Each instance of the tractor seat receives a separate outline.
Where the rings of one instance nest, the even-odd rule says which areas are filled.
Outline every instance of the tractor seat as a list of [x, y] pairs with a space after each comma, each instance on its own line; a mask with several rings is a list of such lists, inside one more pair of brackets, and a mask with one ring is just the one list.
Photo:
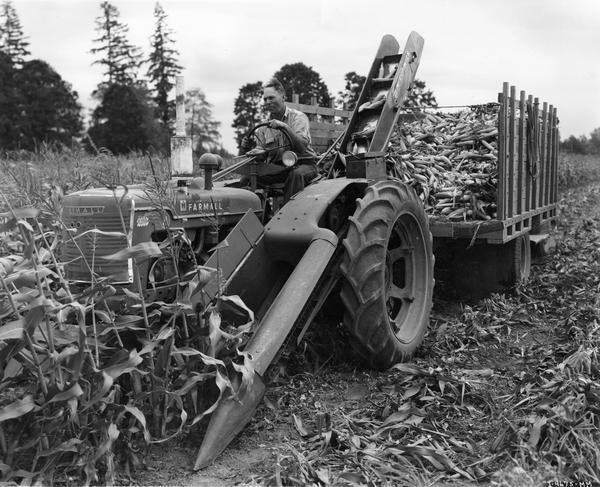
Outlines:
[[[285, 183], [283, 182], [279, 182], [281, 183], [263, 184], [258, 183], [258, 187], [265, 190], [275, 196], [283, 195], [284, 191]], [[320, 179], [318, 172], [309, 180], [305, 180], [305, 185], [307, 186]]]
[[266, 190], [267, 192], [277, 194], [275, 195], [283, 194], [285, 183], [281, 182], [283, 183], [274, 183], [269, 185], [265, 185], [259, 184], [259, 188]]

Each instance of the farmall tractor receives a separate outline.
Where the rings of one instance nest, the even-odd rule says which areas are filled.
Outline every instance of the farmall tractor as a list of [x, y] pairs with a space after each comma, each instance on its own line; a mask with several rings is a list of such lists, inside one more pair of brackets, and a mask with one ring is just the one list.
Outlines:
[[[191, 157], [179, 157], [188, 150], [180, 117], [172, 149], [172, 173], [168, 204], [159, 209], [149, 201], [144, 186], [131, 186], [126, 189], [90, 189], [64, 197], [65, 220], [79, 233], [98, 228], [94, 238], [79, 241], [84, 255], [95, 255], [92, 263], [76, 258], [79, 251], [68, 239], [64, 251], [68, 276], [71, 281], [91, 282], [90, 276], [111, 276], [115, 283], [142, 292], [148, 299], [167, 300], [172, 292], [175, 274], [185, 274], [193, 261], [220, 271], [220, 283], [211, 280], [202, 290], [198, 306], [207, 306], [224, 288], [229, 295], [238, 295], [255, 314], [256, 329], [243, 350], [251, 355], [254, 380], [237, 398], [223, 401], [212, 414], [195, 467], [207, 466], [248, 422], [266, 390], [262, 378], [293, 329], [305, 332], [332, 292], [339, 293], [343, 318], [353, 347], [371, 367], [384, 368], [411, 356], [424, 337], [432, 304], [434, 258], [432, 252], [432, 238], [423, 206], [413, 189], [387, 176], [384, 152], [420, 62], [424, 39], [412, 32], [402, 52], [393, 36], [384, 35], [356, 106], [368, 106], [360, 112], [356, 108], [341, 139], [330, 177], [320, 177], [270, 216], [268, 202], [276, 198], [277, 188], [257, 188], [256, 179], [251, 177], [251, 189], [229, 187], [218, 180], [233, 169], [218, 170], [218, 157], [208, 154], [200, 158], [203, 177], [192, 177]], [[115, 262], [101, 257], [146, 241], [162, 242], [172, 229], [185, 233], [189, 244], [177, 249], [177, 263], [167, 254], [138, 264], [130, 258]], [[247, 157], [234, 167], [234, 171], [246, 164], [251, 175], [256, 174], [257, 162]], [[110, 233], [125, 230], [126, 236]]]

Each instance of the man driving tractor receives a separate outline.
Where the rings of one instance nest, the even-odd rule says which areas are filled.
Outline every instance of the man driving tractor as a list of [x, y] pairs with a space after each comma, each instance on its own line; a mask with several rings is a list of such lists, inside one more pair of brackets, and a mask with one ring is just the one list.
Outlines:
[[[302, 190], [317, 174], [316, 163], [316, 154], [311, 145], [311, 139], [308, 119], [305, 114], [286, 105], [284, 88], [279, 80], [273, 78], [264, 86], [263, 95], [266, 110], [270, 112], [271, 117], [266, 125], [258, 127], [254, 133], [254, 139], [246, 137], [242, 140], [240, 155], [255, 156], [261, 163], [258, 168], [258, 182], [261, 186], [284, 182], [284, 202], [288, 201], [293, 195]], [[296, 154], [297, 160], [293, 166], [287, 168], [281, 159], [286, 150], [291, 150]], [[257, 145], [251, 150], [254, 141]]]

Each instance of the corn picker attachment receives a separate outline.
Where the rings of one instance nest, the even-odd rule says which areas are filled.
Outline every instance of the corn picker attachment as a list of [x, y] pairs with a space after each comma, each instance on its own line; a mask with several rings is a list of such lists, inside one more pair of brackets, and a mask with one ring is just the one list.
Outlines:
[[[318, 180], [293, 197], [271, 217], [265, 214], [266, 200], [260, 192], [223, 185], [217, 159], [203, 156], [204, 178], [191, 177], [192, 169], [184, 163], [170, 186], [170, 204], [159, 211], [145, 200], [142, 186], [122, 190], [88, 190], [65, 197], [65, 216], [78, 235], [95, 227], [94, 239], [78, 244], [84, 253], [96, 255], [93, 268], [77, 259], [75, 244], [68, 239], [64, 250], [70, 279], [89, 282], [91, 277], [118, 273], [120, 285], [141, 291], [148, 300], [169, 299], [173, 292], [173, 278], [190, 268], [191, 254], [206, 268], [215, 269], [220, 278], [207, 284], [194, 298], [199, 309], [206, 308], [222, 291], [238, 296], [255, 314], [254, 332], [241, 352], [248, 358], [247, 377], [233, 385], [235, 394], [222, 400], [212, 413], [194, 468], [205, 468], [219, 455], [250, 420], [266, 391], [263, 377], [285, 343], [292, 336], [299, 340], [320, 310], [329, 304], [328, 296], [339, 294], [343, 309], [337, 310], [349, 333], [351, 343], [368, 365], [382, 369], [411, 356], [422, 340], [429, 321], [433, 288], [432, 238], [422, 203], [412, 188], [387, 177], [384, 152], [420, 62], [424, 39], [413, 31], [401, 52], [398, 42], [389, 34], [383, 37], [334, 161], [336, 178]], [[163, 256], [139, 265], [129, 259], [107, 266], [100, 258], [122, 247], [164, 240], [166, 233], [174, 228], [186, 234], [189, 245], [180, 249], [178, 261]], [[187, 146], [182, 138], [172, 152], [186, 154]], [[256, 163], [250, 157], [239, 162], [236, 168]], [[124, 228], [124, 236], [113, 233]]]

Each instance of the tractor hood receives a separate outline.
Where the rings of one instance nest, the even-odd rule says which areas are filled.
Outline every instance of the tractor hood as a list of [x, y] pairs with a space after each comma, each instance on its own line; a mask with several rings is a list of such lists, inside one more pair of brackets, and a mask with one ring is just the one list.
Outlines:
[[[173, 183], [167, 194], [162, 200], [162, 206], [170, 209], [173, 218], [207, 217], [216, 215], [243, 214], [249, 210], [260, 211], [261, 205], [259, 197], [252, 192], [245, 189], [226, 187], [221, 184], [217, 184], [210, 190], [203, 189], [203, 178], [194, 178], [188, 186], [178, 187]], [[65, 196], [64, 205], [67, 214], [89, 215], [100, 214], [110, 212], [110, 208], [116, 208], [120, 201], [122, 210], [131, 210], [132, 204], [135, 210], [151, 210], [156, 208], [160, 203], [159, 199], [150, 192], [150, 188], [145, 185], [130, 185], [126, 190], [121, 186], [114, 190], [106, 188], [98, 188], [88, 189]]]

